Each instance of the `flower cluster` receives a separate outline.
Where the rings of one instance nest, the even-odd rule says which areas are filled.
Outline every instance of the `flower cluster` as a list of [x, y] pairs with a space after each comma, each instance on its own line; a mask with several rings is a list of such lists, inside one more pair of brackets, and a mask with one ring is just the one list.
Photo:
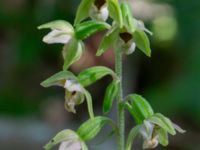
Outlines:
[[[121, 57], [118, 57], [118, 54], [131, 54], [135, 51], [136, 47], [146, 55], [150, 57], [151, 53], [150, 43], [147, 34], [152, 35], [152, 34], [145, 26], [143, 22], [134, 18], [127, 2], [119, 3], [118, 0], [82, 0], [77, 11], [75, 20], [73, 25], [64, 20], [53, 21], [39, 26], [38, 29], [50, 29], [51, 31], [43, 37], [43, 42], [50, 44], [63, 44], [62, 54], [64, 59], [62, 71], [59, 72], [53, 75], [41, 83], [42, 87], [59, 86], [65, 89], [65, 109], [69, 112], [76, 113], [76, 106], [82, 104], [86, 99], [87, 107], [90, 118], [79, 127], [77, 131], [68, 130], [64, 130], [60, 132], [48, 143], [43, 147], [47, 150], [49, 150], [55, 145], [60, 144], [59, 150], [88, 150], [85, 142], [93, 139], [105, 124], [110, 124], [116, 134], [120, 134], [119, 139], [120, 150], [124, 149], [123, 141], [124, 121], [121, 111], [128, 110], [135, 120], [137, 124], [129, 133], [126, 146], [126, 150], [131, 150], [132, 142], [136, 135], [141, 135], [143, 139], [143, 149], [154, 148], [159, 144], [164, 146], [168, 145], [168, 134], [174, 135], [176, 134], [176, 130], [181, 133], [186, 132], [177, 125], [173, 123], [166, 117], [159, 113], [155, 113], [147, 101], [142, 96], [135, 94], [128, 95], [123, 102], [121, 96], [122, 91], [121, 82], [121, 61]], [[116, 73], [109, 68], [101, 66], [97, 66], [85, 69], [77, 75], [75, 75], [68, 70], [71, 65], [80, 59], [85, 49], [84, 40], [94, 34], [107, 29], [105, 36], [103, 37], [96, 54], [98, 56], [102, 55], [109, 47], [113, 46], [116, 56], [116, 62], [120, 61], [116, 67]], [[107, 75], [112, 76], [112, 82], [106, 87], [102, 108], [104, 114], [110, 112], [114, 101], [117, 97], [118, 114], [118, 118], [121, 118], [117, 126], [113, 121], [106, 117], [94, 115], [91, 95], [85, 88]], [[110, 16], [112, 22], [111, 25], [106, 22]]]

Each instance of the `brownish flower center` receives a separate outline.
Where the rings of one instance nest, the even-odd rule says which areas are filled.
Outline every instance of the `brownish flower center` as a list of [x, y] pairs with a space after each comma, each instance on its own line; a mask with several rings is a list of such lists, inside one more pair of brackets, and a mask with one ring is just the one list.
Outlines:
[[94, 3], [98, 10], [100, 10], [100, 8], [107, 2], [104, 0], [95, 0], [95, 2]]
[[71, 95], [72, 94], [73, 97], [76, 93], [76, 91], [72, 91]]
[[127, 32], [124, 32], [119, 34], [121, 39], [126, 43], [132, 39], [132, 35], [131, 34]]

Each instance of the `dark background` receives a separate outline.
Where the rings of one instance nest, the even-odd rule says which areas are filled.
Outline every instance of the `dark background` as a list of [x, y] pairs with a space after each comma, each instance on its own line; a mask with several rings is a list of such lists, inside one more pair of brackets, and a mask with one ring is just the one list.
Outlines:
[[[64, 19], [72, 23], [79, 1], [67, 0], [1, 0], [0, 3], [0, 150], [31, 150], [42, 149], [42, 147], [54, 134], [63, 129], [68, 128], [76, 129], [80, 123], [87, 119], [88, 115], [85, 104], [81, 105], [77, 108], [77, 115], [73, 115], [65, 111], [63, 106], [64, 100], [64, 92], [62, 88], [54, 87], [46, 89], [40, 86], [40, 82], [62, 69], [61, 45], [48, 45], [42, 42], [42, 37], [49, 31], [39, 31], [35, 28], [41, 24], [58, 19]], [[200, 150], [200, 44], [200, 1], [196, 0], [170, 0], [150, 1], [132, 0], [133, 12], [136, 18], [144, 20], [148, 28], [154, 32], [154, 36], [150, 37], [152, 50], [152, 58], [147, 58], [138, 50], [133, 54], [124, 58], [124, 94], [135, 92], [141, 94], [149, 100], [155, 111], [163, 113], [185, 129], [187, 133], [170, 138], [170, 144], [168, 148], [158, 147], [158, 150]], [[86, 42], [88, 47], [80, 61], [73, 65], [71, 70], [76, 73], [87, 67], [97, 65], [104, 65], [113, 68], [113, 55], [111, 51], [107, 52], [104, 56], [98, 58], [94, 56], [98, 44], [102, 34], [101, 33], [91, 37]], [[101, 114], [101, 109], [102, 101], [106, 86], [108, 85], [110, 78], [106, 77], [89, 88], [93, 97], [96, 114]], [[91, 144], [91, 149], [112, 149], [115, 145], [114, 141], [109, 140], [101, 146], [94, 146], [98, 139]], [[131, 128], [134, 123], [127, 113], [127, 129]], [[136, 142], [135, 147], [141, 147], [140, 143]]]

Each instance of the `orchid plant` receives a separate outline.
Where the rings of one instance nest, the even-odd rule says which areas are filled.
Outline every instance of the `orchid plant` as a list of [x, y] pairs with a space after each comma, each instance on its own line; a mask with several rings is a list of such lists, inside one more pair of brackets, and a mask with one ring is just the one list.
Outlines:
[[[76, 108], [86, 100], [89, 117], [76, 131], [65, 129], [61, 131], [44, 146], [44, 149], [49, 150], [55, 145], [60, 144], [59, 150], [88, 150], [86, 143], [94, 138], [101, 130], [106, 125], [111, 125], [113, 133], [115, 133], [117, 137], [117, 146], [118, 150], [131, 150], [135, 138], [139, 136], [142, 137], [143, 143], [143, 149], [151, 149], [157, 147], [159, 143], [164, 146], [168, 146], [168, 134], [175, 135], [177, 131], [183, 134], [185, 131], [171, 121], [171, 120], [160, 113], [155, 113], [147, 100], [140, 95], [136, 94], [130, 94], [124, 98], [122, 90], [122, 55], [127, 55], [131, 54], [135, 51], [136, 47], [147, 56], [150, 57], [151, 53], [150, 43], [147, 34], [152, 35], [152, 34], [145, 26], [143, 22], [133, 17], [131, 9], [129, 6], [128, 2], [118, 2], [118, 0], [82, 0], [77, 11], [75, 20], [73, 25], [64, 20], [57, 20], [39, 26], [38, 29], [50, 29], [51, 31], [43, 38], [43, 42], [50, 44], [58, 43], [63, 44], [63, 48], [62, 53], [64, 61], [63, 70], [53, 75], [41, 83], [42, 87], [59, 86], [65, 89], [65, 107], [68, 112], [76, 113]], [[102, 39], [97, 50], [96, 56], [100, 56], [104, 53], [111, 47], [113, 47], [115, 58], [115, 71], [109, 68], [102, 66], [95, 66], [82, 71], [77, 76], [68, 70], [68, 69], [72, 64], [79, 60], [82, 54], [86, 49], [83, 40], [98, 32], [102, 31], [106, 29], [106, 33]], [[95, 116], [93, 109], [93, 103], [91, 95], [86, 88], [107, 75], [111, 76], [112, 80], [106, 89], [104, 99], [102, 103], [103, 116]], [[125, 110], [128, 111], [135, 121], [135, 125], [130, 131], [126, 139], [125, 135]], [[113, 106], [114, 99], [116, 100], [117, 108], [117, 120], [115, 121], [111, 119], [107, 116]], [[109, 24], [108, 22], [108, 18], [113, 21]]]

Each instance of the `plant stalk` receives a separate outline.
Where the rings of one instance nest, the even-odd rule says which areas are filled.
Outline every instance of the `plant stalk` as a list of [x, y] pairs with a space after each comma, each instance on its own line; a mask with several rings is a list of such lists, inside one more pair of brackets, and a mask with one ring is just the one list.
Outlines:
[[117, 97], [117, 122], [119, 130], [119, 132], [117, 144], [118, 150], [124, 150], [125, 146], [124, 144], [125, 142], [125, 134], [124, 136], [125, 128], [125, 123], [124, 112], [124, 108], [120, 107], [120, 103], [123, 101], [123, 97], [122, 80], [122, 54], [121, 50], [117, 47], [115, 47], [115, 71], [120, 81], [119, 86], [118, 84], [119, 91]]

